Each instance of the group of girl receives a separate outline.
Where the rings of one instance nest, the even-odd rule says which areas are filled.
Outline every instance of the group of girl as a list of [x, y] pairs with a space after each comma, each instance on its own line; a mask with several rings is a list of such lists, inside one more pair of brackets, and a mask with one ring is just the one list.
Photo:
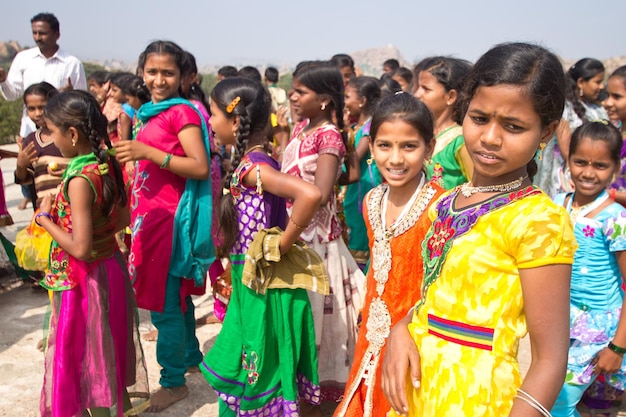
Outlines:
[[[44, 197], [36, 221], [52, 235], [51, 269], [42, 282], [54, 295], [41, 404], [42, 415], [73, 416], [88, 408], [92, 415], [120, 415], [131, 408], [130, 396], [146, 396], [145, 370], [137, 335], [136, 306], [148, 309], [157, 331], [157, 359], [161, 367], [160, 389], [152, 395], [148, 411], [158, 412], [188, 395], [185, 373], [200, 370], [219, 395], [220, 415], [321, 415], [320, 401], [341, 399], [336, 416], [550, 415], [569, 415], [599, 372], [614, 388], [623, 389], [626, 328], [621, 319], [623, 292], [621, 288], [626, 212], [606, 189], [620, 170], [622, 135], [611, 123], [585, 123], [571, 135], [567, 157], [575, 192], [552, 200], [531, 182], [536, 171], [535, 156], [557, 131], [565, 104], [565, 77], [557, 57], [542, 47], [519, 43], [497, 45], [473, 64], [441, 56], [423, 62], [416, 75], [418, 99], [404, 92], [382, 98], [371, 79], [355, 79], [345, 82], [335, 63], [317, 61], [301, 63], [294, 72], [290, 106], [298, 118], [280, 165], [268, 155], [270, 96], [259, 82], [237, 77], [220, 81], [210, 95], [210, 127], [204, 95], [192, 96], [195, 83], [189, 55], [173, 42], [155, 41], [142, 53], [138, 67], [150, 97], [135, 113], [134, 139], [111, 143], [100, 104], [89, 94], [72, 90], [49, 99], [44, 116], [51, 138], [63, 156], [70, 158], [57, 198]], [[195, 333], [193, 294], [203, 294], [207, 270], [215, 255], [213, 235], [219, 250], [231, 258], [233, 291], [221, 332], [204, 360]], [[352, 151], [360, 162], [359, 182], [349, 192], [350, 222], [361, 210], [364, 223], [350, 226], [355, 251], [370, 252], [356, 263], [343, 239], [335, 186]], [[614, 121], [626, 119], [626, 80], [619, 70], [609, 78], [607, 108]], [[219, 193], [211, 179], [211, 131], [218, 144], [233, 148]], [[524, 378], [516, 365], [518, 343], [529, 332], [533, 359]], [[133, 240], [127, 262], [120, 255], [113, 234], [130, 224]], [[135, 165], [129, 205], [120, 163]], [[354, 124], [350, 141], [344, 123], [344, 97]]]

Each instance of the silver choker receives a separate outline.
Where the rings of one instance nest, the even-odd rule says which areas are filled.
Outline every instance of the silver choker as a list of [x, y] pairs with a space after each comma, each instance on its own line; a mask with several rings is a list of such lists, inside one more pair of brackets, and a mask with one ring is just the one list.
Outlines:
[[464, 197], [468, 198], [474, 194], [481, 192], [508, 192], [516, 189], [520, 187], [522, 183], [529, 176], [527, 175], [510, 182], [503, 184], [492, 185], [486, 186], [478, 186], [476, 187], [472, 186], [470, 182], [463, 184], [461, 188], [461, 192], [464, 196]]

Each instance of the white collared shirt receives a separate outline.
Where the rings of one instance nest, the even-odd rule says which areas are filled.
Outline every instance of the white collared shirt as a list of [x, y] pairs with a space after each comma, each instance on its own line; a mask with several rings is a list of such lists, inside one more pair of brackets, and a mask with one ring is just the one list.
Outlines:
[[[26, 88], [35, 83], [45, 81], [57, 88], [67, 86], [69, 77], [74, 89], [88, 90], [83, 65], [76, 57], [69, 55], [59, 48], [55, 54], [49, 58], [45, 57], [37, 46], [20, 52], [15, 56], [8, 73], [6, 80], [0, 84], [0, 91], [6, 100], [16, 100], [22, 96]], [[25, 137], [30, 133], [36, 130], [34, 123], [29, 119], [24, 108], [20, 130], [20, 136]]]

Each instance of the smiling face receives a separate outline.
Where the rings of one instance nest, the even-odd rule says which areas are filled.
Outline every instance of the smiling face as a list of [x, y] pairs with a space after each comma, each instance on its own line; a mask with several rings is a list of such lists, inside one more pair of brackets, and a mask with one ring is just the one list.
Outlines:
[[29, 118], [39, 127], [45, 126], [45, 121], [43, 116], [45, 107], [47, 103], [46, 97], [39, 95], [35, 94], [31, 94], [24, 97], [26, 110]]
[[600, 92], [603, 88], [604, 72], [600, 72], [595, 76], [588, 80], [585, 80], [581, 78], [576, 82], [580, 90], [582, 90], [582, 98], [588, 101], [592, 102], [597, 100]]
[[540, 116], [536, 112], [530, 99], [520, 86], [502, 84], [488, 87], [484, 86], [478, 87], [470, 102], [463, 123], [463, 133], [467, 150], [474, 164], [474, 174], [471, 182], [477, 186], [503, 184], [527, 175], [527, 165], [534, 156], [541, 142], [547, 142], [554, 131], [556, 122], [542, 129]]
[[345, 93], [344, 108], [348, 110], [351, 117], [358, 117], [361, 113], [362, 106], [364, 105], [365, 100], [360, 97], [355, 87], [348, 85], [345, 89]]
[[622, 122], [622, 126], [626, 125], [626, 80], [620, 76], [614, 76], [609, 78], [606, 89], [608, 94], [607, 98], [603, 103], [611, 120], [619, 120]]
[[594, 200], [612, 181], [613, 175], [616, 174], [619, 167], [611, 157], [611, 152], [607, 143], [602, 140], [593, 140], [587, 137], [583, 137], [577, 145], [575, 150], [570, 156], [568, 162], [572, 180], [575, 186], [576, 199], [581, 204], [586, 204]]
[[427, 145], [424, 139], [412, 125], [400, 119], [394, 119], [382, 123], [378, 129], [375, 140], [370, 143], [370, 151], [382, 175], [391, 188], [396, 191], [412, 193], [418, 185], [421, 178], [420, 174], [423, 167], [424, 159], [432, 153], [432, 145]]
[[152, 96], [152, 101], [155, 103], [171, 98], [179, 96], [179, 89], [181, 82], [181, 76], [180, 69], [177, 65], [173, 56], [169, 54], [163, 54], [151, 53], [146, 58], [143, 74], [144, 83]]
[[108, 95], [110, 97], [118, 103], [123, 103], [126, 101], [126, 97], [122, 92], [122, 91], [118, 85], [111, 83], [111, 86]]

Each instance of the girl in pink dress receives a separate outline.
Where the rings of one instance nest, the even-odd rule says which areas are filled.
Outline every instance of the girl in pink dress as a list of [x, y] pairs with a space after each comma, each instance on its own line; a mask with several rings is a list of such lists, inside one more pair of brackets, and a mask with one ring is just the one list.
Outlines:
[[[284, 152], [282, 171], [299, 177], [316, 185], [322, 193], [322, 202], [310, 225], [300, 225], [303, 231], [300, 237], [324, 259], [330, 282], [330, 296], [309, 292], [309, 296], [313, 310], [319, 358], [319, 377], [323, 400], [336, 401], [343, 393], [354, 354], [357, 331], [357, 317], [362, 305], [365, 289], [365, 278], [342, 238], [342, 229], [337, 214], [337, 205], [334, 186], [341, 173], [341, 167], [346, 151], [344, 139], [340, 130], [343, 130], [343, 83], [340, 71], [331, 62], [308, 62], [299, 65], [293, 75], [293, 93], [290, 97], [292, 108], [304, 120], [295, 126], [292, 137]], [[290, 216], [292, 208], [288, 202], [287, 209]], [[338, 126], [333, 123], [333, 119], [337, 121]]]

